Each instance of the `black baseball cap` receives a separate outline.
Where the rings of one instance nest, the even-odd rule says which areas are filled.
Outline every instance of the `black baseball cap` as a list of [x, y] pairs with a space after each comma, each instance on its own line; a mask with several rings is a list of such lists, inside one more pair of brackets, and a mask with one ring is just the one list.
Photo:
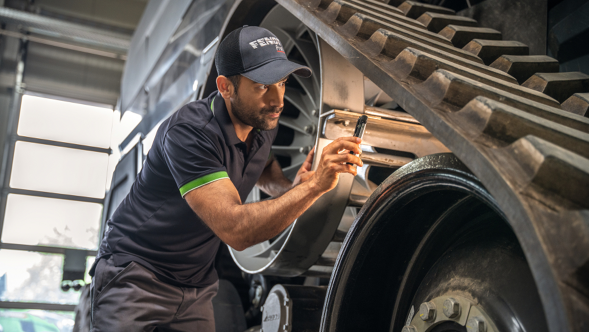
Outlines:
[[224, 38], [219, 47], [215, 56], [215, 61], [218, 75], [229, 76], [240, 74], [250, 79], [255, 82], [263, 84], [274, 84], [289, 75], [293, 74], [305, 77], [310, 77], [312, 73], [311, 69], [303, 65], [292, 62], [288, 60], [283, 47], [281, 43], [275, 35], [268, 30], [260, 27], [250, 26], [243, 26], [231, 32]]

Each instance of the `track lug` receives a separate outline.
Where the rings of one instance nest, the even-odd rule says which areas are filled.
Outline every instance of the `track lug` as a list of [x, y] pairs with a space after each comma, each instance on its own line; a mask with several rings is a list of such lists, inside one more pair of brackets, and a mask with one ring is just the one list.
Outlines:
[[521, 42], [515, 41], [491, 40], [474, 39], [467, 44], [463, 49], [481, 58], [485, 64], [489, 65], [503, 55], [529, 55], [529, 47]]
[[541, 119], [535, 116], [493, 100], [483, 97], [477, 97], [466, 105], [463, 109], [456, 113], [453, 118], [460, 127], [466, 128], [470, 125], [465, 134], [473, 139], [482, 139], [481, 135], [488, 137], [498, 145], [509, 144], [525, 136], [532, 135], [561, 146], [566, 146], [569, 150], [589, 159], [589, 135], [555, 123]]
[[515, 55], [503, 55], [493, 62], [490, 67], [498, 69], [507, 73], [516, 78], [520, 84], [524, 82], [533, 75], [538, 72], [544, 73], [559, 72], [559, 64], [556, 59], [542, 55], [525, 56]]
[[447, 25], [443, 30], [438, 34], [446, 38], [451, 41], [454, 46], [458, 48], [462, 48], [470, 42], [475, 39], [492, 40], [501, 40], [502, 36], [501, 32], [493, 29], [488, 28], [463, 26], [455, 25]]
[[552, 97], [562, 103], [571, 96], [576, 93], [585, 93], [589, 92], [589, 75], [579, 72], [565, 72], [561, 73], [537, 73], [524, 82], [522, 86], [530, 88], [544, 93]]
[[413, 1], [406, 1], [397, 8], [400, 10], [408, 17], [416, 19], [422, 15], [427, 12], [438, 13], [442, 14], [451, 15], [455, 14], [455, 11], [441, 6], [432, 5]]
[[416, 20], [421, 23], [430, 31], [438, 33], [447, 26], [453, 24], [451, 25], [468, 26], [475, 27], [478, 25], [476, 20], [466, 17], [451, 15], [428, 12], [426, 12]]
[[586, 117], [589, 116], [589, 93], [576, 93], [567, 99], [562, 105], [563, 110]]

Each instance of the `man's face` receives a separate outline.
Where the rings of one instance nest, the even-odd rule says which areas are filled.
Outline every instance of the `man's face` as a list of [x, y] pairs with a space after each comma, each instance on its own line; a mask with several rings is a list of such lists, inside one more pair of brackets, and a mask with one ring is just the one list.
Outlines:
[[279, 117], [283, 109], [283, 100], [285, 89], [286, 78], [274, 84], [268, 85], [259, 84], [247, 78], [242, 76], [238, 86], [237, 92], [232, 95], [230, 99], [231, 107], [233, 115], [243, 123], [257, 129], [264, 130], [270, 130], [275, 128], [278, 124]]

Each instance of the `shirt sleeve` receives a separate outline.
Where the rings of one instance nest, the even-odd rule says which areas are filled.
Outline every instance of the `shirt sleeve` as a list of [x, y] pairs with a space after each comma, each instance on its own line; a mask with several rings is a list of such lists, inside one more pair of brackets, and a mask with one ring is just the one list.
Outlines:
[[223, 165], [221, 151], [204, 132], [187, 125], [177, 125], [172, 128], [165, 134], [163, 147], [164, 158], [183, 198], [189, 192], [205, 185], [224, 178], [229, 178], [225, 166]]

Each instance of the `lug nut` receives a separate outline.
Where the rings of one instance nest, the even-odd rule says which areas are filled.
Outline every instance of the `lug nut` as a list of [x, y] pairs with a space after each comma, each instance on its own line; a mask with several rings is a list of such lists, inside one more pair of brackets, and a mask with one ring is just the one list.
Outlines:
[[425, 302], [420, 305], [419, 312], [419, 317], [424, 321], [432, 321], [435, 319], [436, 315], [436, 307], [434, 303], [432, 302]]
[[410, 325], [407, 325], [403, 327], [402, 332], [417, 332], [417, 330], [414, 326]]
[[449, 318], [455, 318], [459, 316], [460, 314], [460, 304], [453, 298], [449, 298], [444, 301], [443, 307], [443, 311], [445, 315]]
[[485, 332], [486, 330], [486, 325], [484, 320], [480, 317], [473, 317], [468, 320], [466, 325], [467, 329], [468, 332]]

